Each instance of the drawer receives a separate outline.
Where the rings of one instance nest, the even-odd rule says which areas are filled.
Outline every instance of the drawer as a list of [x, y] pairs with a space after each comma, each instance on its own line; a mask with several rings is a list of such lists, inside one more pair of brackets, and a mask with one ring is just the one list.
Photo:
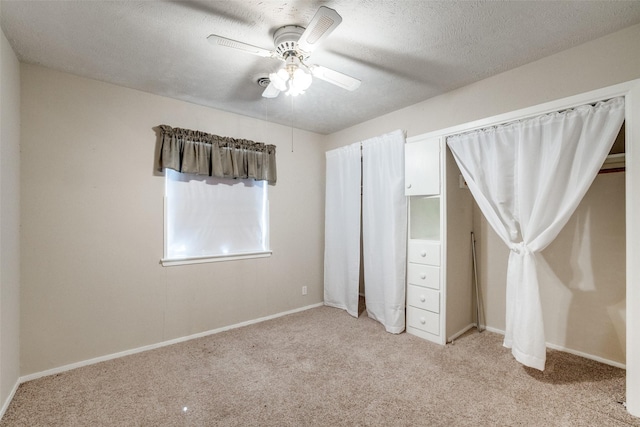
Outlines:
[[413, 307], [407, 307], [407, 326], [415, 328], [436, 335], [440, 335], [440, 326], [439, 322], [440, 318], [439, 314]]
[[407, 291], [407, 304], [411, 306], [439, 314], [440, 300], [440, 291], [429, 289], [417, 286], [409, 285]]
[[408, 261], [412, 263], [417, 263], [438, 266], [440, 265], [440, 246], [439, 242], [434, 241], [410, 240], [408, 244]]
[[407, 270], [407, 279], [409, 284], [411, 284], [426, 287], [437, 290], [440, 289], [440, 268], [423, 264], [409, 263]]

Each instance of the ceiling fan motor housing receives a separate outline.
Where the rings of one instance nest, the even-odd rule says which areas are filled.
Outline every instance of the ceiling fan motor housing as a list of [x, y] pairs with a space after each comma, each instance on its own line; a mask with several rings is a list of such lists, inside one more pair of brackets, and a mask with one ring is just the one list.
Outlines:
[[275, 52], [281, 57], [286, 59], [286, 57], [291, 55], [302, 56], [302, 52], [298, 50], [298, 41], [305, 30], [305, 28], [297, 25], [288, 25], [280, 28], [275, 32], [274, 37]]

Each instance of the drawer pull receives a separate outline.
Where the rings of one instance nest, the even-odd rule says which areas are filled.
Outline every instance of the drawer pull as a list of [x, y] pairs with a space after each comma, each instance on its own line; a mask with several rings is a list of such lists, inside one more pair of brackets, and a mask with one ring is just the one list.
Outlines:
[[426, 300], [426, 299], [424, 295], [420, 295], [420, 296], [419, 298], [421, 302], [425, 302]]
[[420, 278], [424, 280], [425, 278], [426, 280], [426, 275], [425, 273], [421, 273], [420, 276]]
[[426, 319], [424, 317], [420, 317], [419, 319], [420, 323], [424, 325], [426, 323]]
[[420, 254], [421, 257], [426, 257], [427, 254], [426, 251], [422, 251]]
[[411, 184], [410, 183], [406, 185], [406, 188], [409, 189], [411, 188]]

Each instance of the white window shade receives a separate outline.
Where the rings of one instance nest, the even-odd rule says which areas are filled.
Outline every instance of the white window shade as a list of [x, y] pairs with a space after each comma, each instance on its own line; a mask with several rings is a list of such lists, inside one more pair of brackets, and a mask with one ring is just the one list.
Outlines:
[[165, 245], [163, 265], [181, 264], [265, 256], [270, 255], [268, 235], [268, 211], [267, 182], [248, 179], [234, 180], [183, 174], [166, 168], [165, 199]]

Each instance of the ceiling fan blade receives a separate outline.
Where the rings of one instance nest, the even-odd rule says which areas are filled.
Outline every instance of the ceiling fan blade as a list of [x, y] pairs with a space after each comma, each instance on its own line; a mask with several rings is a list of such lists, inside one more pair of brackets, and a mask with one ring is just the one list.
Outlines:
[[313, 76], [350, 91], [354, 91], [360, 86], [361, 82], [360, 80], [334, 70], [318, 65], [309, 66]]
[[275, 98], [279, 95], [280, 91], [280, 90], [276, 88], [273, 82], [270, 82], [268, 86], [265, 89], [262, 94], [262, 97], [269, 98]]
[[222, 37], [217, 35], [212, 34], [207, 37], [207, 39], [210, 43], [214, 45], [237, 49], [248, 53], [263, 57], [271, 57], [274, 53], [262, 48], [241, 42], [234, 40]]
[[298, 47], [302, 50], [308, 53], [314, 50], [317, 45], [323, 40], [342, 22], [342, 18], [335, 10], [322, 6], [321, 6], [316, 13], [298, 41]]

